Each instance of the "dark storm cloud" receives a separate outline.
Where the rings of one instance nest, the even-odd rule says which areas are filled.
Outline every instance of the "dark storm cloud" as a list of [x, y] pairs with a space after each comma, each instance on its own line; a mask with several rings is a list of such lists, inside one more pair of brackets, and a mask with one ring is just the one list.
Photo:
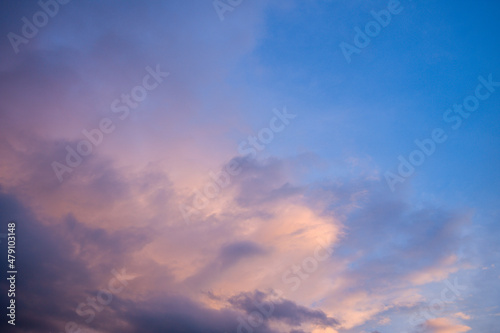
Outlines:
[[274, 310], [270, 317], [265, 317], [263, 323], [251, 328], [254, 333], [278, 333], [269, 327], [271, 321], [280, 322], [296, 329], [289, 329], [294, 332], [305, 332], [297, 328], [304, 324], [314, 324], [326, 327], [334, 327], [339, 325], [335, 319], [327, 317], [322, 311], [309, 309], [298, 305], [291, 301], [282, 299], [273, 302], [267, 299], [268, 295], [258, 291], [251, 293], [243, 293], [230, 298], [228, 302], [230, 307], [217, 310], [207, 308], [182, 296], [168, 295], [157, 296], [145, 302], [129, 302], [121, 300], [113, 304], [118, 316], [127, 322], [126, 328], [119, 330], [110, 325], [104, 325], [111, 332], [135, 332], [147, 332], [151, 333], [170, 332], [202, 333], [209, 332], [238, 332], [242, 322], [247, 320], [248, 315], [263, 308]]
[[223, 247], [220, 252], [219, 259], [223, 268], [228, 267], [247, 257], [266, 254], [266, 251], [257, 244], [253, 242], [247, 241], [242, 241], [229, 244]]
[[333, 318], [329, 317], [321, 310], [313, 310], [295, 303], [287, 299], [272, 300], [269, 298], [269, 294], [260, 291], [256, 291], [252, 293], [244, 293], [230, 298], [229, 303], [236, 308], [244, 311], [249, 314], [255, 311], [259, 311], [265, 315], [267, 313], [271, 313], [265, 320], [274, 320], [283, 322], [291, 326], [300, 326], [306, 323], [310, 323], [326, 327], [335, 327], [339, 325], [339, 322]]
[[208, 332], [236, 332], [238, 313], [228, 310], [214, 310], [206, 308], [184, 297], [180, 296], [165, 295], [160, 298], [149, 299], [147, 302], [127, 302], [117, 305], [124, 310], [118, 314], [128, 325], [128, 329], [118, 329], [108, 324], [109, 332], [146, 332], [150, 333], [177, 332], [195, 333]]
[[[22, 204], [13, 196], [0, 191], [0, 218], [2, 230], [6, 230], [6, 224], [12, 220], [17, 221], [16, 236], [16, 261], [18, 272], [16, 284], [17, 326], [18, 332], [29, 332], [33, 330], [54, 331], [64, 330], [64, 324], [71, 321], [79, 323], [83, 319], [74, 312], [78, 304], [85, 301], [88, 296], [95, 296], [103, 282], [107, 282], [112, 276], [112, 269], [119, 270], [125, 262], [127, 255], [144, 244], [147, 239], [145, 233], [138, 229], [122, 230], [115, 233], [111, 233], [98, 228], [89, 228], [69, 216], [58, 225], [48, 226], [40, 222], [29, 209]], [[0, 283], [2, 295], [6, 295], [7, 285], [3, 279]], [[7, 272], [6, 261], [2, 260], [0, 268]], [[1, 247], [5, 254], [6, 243], [2, 238]], [[0, 325], [7, 325], [4, 320]]]
[[[2, 224], [2, 230], [6, 230], [6, 223], [14, 219], [17, 223], [16, 261], [18, 271], [16, 300], [18, 312], [17, 327], [22, 332], [37, 329], [48, 330], [55, 329], [54, 320], [64, 320], [76, 317], [75, 313], [71, 311], [78, 296], [78, 290], [94, 282], [88, 271], [84, 262], [75, 256], [73, 244], [61, 235], [58, 228], [46, 227], [34, 218], [33, 214], [13, 197], [0, 192], [0, 220]], [[6, 283], [3, 279], [0, 283], [2, 287], [2, 296], [7, 287]], [[2, 259], [1, 264], [2, 271], [7, 271], [6, 262]], [[5, 321], [2, 320], [0, 325], [6, 325]], [[5, 246], [2, 242], [2, 251]]]

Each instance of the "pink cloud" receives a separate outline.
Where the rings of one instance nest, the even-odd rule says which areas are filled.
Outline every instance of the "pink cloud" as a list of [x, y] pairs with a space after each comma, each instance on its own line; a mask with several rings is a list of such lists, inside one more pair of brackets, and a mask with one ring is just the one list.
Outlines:
[[424, 325], [424, 329], [423, 333], [461, 333], [470, 331], [471, 329], [470, 327], [460, 324], [447, 318], [438, 318], [432, 319], [427, 321]]

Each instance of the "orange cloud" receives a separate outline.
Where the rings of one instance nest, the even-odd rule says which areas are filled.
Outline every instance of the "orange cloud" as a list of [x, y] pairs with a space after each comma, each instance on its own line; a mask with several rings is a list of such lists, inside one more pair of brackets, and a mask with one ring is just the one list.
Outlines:
[[425, 328], [425, 333], [460, 333], [467, 332], [471, 330], [471, 328], [467, 326], [459, 324], [447, 318], [437, 318], [429, 320], [424, 324]]

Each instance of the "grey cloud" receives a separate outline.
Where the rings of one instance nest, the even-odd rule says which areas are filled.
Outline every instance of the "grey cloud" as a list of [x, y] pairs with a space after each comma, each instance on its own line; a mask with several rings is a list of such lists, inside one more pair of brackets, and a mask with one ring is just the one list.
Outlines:
[[289, 300], [284, 299], [274, 300], [269, 299], [269, 294], [260, 291], [256, 291], [252, 293], [244, 293], [234, 296], [229, 299], [229, 303], [236, 308], [245, 311], [248, 315], [254, 311], [264, 312], [262, 310], [272, 313], [265, 319], [280, 321], [292, 326], [301, 326], [302, 324], [309, 323], [319, 325], [326, 327], [335, 327], [339, 325], [339, 323], [336, 319], [329, 317], [321, 310], [314, 310], [297, 304]]

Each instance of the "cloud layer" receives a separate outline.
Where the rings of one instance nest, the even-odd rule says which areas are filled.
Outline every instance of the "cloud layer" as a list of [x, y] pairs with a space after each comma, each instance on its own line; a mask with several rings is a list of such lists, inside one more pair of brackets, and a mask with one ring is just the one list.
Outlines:
[[[411, 78], [420, 67], [397, 62], [405, 58], [399, 37], [421, 18], [424, 24], [415, 34], [440, 36], [441, 27], [414, 4], [402, 4], [417, 17], [395, 20], [358, 60], [359, 67], [349, 69], [331, 46], [352, 33], [347, 27], [361, 23], [372, 8], [360, 1], [346, 3], [283, 1], [245, 1], [228, 9], [222, 22], [212, 2], [188, 1], [154, 2], [69, 2], [27, 43], [14, 52], [7, 37], [0, 46], [0, 238], [8, 222], [17, 221], [18, 315], [15, 329], [2, 320], [0, 327], [7, 332], [117, 332], [374, 333], [413, 332], [418, 333], [495, 332], [498, 307], [498, 209], [486, 199], [479, 203], [469, 198], [486, 196], [494, 186], [496, 173], [489, 173], [491, 184], [478, 189], [454, 184], [460, 176], [441, 177], [441, 169], [421, 169], [429, 178], [415, 176], [396, 192], [390, 191], [381, 175], [412, 135], [422, 137], [413, 127], [433, 121], [434, 110], [427, 111], [425, 120], [418, 111], [438, 101], [415, 81], [404, 84], [402, 74]], [[36, 2], [2, 2], [0, 31], [22, 33], [23, 17], [31, 19], [41, 6]], [[297, 115], [281, 130], [269, 132], [278, 109]], [[459, 163], [450, 164], [458, 154], [450, 147], [435, 162], [475, 175]], [[424, 54], [417, 64], [443, 60], [453, 56], [437, 48], [434, 55]], [[152, 70], [168, 72], [154, 88], [146, 88], [155, 78]], [[419, 75], [430, 83], [433, 71], [426, 67]], [[397, 54], [380, 55], [377, 42]], [[242, 145], [254, 148], [255, 155], [240, 154]], [[373, 9], [387, 8], [387, 2], [374, 1]], [[58, 176], [53, 162], [69, 170]], [[7, 294], [7, 280], [0, 281], [0, 293]], [[430, 15], [440, 9], [428, 3]], [[406, 119], [395, 110], [409, 110]], [[85, 141], [93, 151], [84, 155]], [[483, 119], [471, 125], [495, 123]], [[0, 249], [6, 250], [5, 238], [1, 238]], [[0, 269], [7, 271], [7, 263], [1, 260]], [[482, 161], [468, 156], [463, 161]], [[114, 126], [108, 134], [104, 128]]]

